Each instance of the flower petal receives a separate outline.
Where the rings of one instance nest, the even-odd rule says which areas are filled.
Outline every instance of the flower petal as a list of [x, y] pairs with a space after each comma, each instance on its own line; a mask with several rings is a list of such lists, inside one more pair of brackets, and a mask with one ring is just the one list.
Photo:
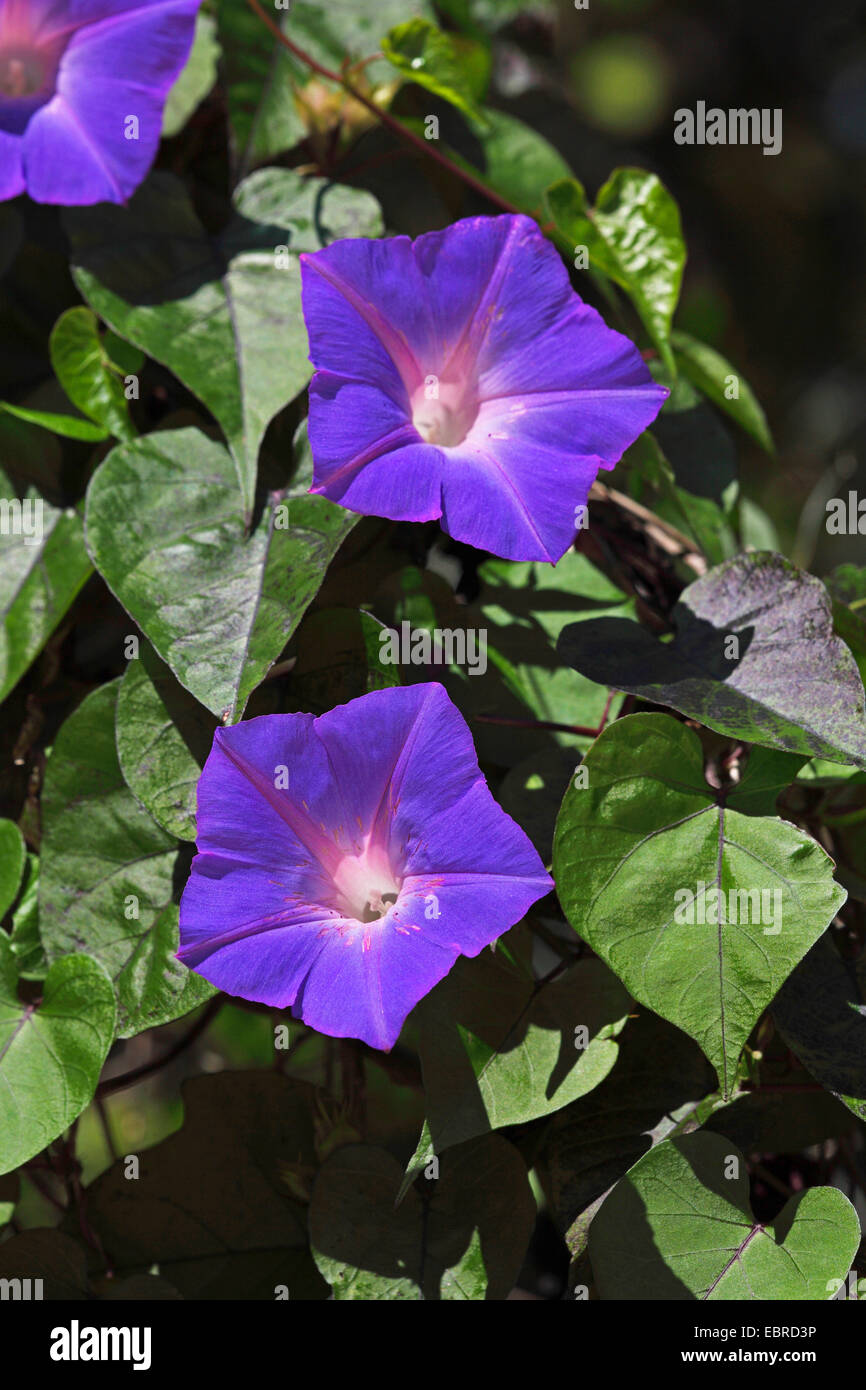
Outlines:
[[339, 790], [339, 818], [353, 818], [361, 831], [400, 853], [399, 873], [411, 874], [481, 873], [531, 883], [532, 901], [552, 885], [528, 837], [495, 801], [480, 770], [469, 727], [443, 687], [437, 681], [376, 691], [316, 718], [315, 731], [325, 751], [332, 778], [331, 803]]
[[31, 10], [32, 22], [37, 29], [40, 41], [66, 36], [85, 26], [107, 23], [138, 13], [158, 14], [163, 9], [176, 6], [178, 0], [17, 0]]
[[443, 528], [457, 539], [512, 559], [557, 561], [574, 539], [576, 507], [583, 505], [599, 468], [611, 466], [657, 414], [668, 392], [654, 382], [634, 343], [608, 328], [598, 314], [574, 293], [563, 261], [530, 218], [520, 215], [469, 219], [416, 239], [344, 240], [303, 259], [305, 317], [316, 371], [310, 390], [309, 438], [315, 465], [313, 489], [358, 512], [406, 520], [442, 519]]
[[[403, 834], [407, 841], [405, 871], [408, 876], [434, 876], [449, 879], [451, 875], [486, 875], [493, 890], [496, 880], [503, 883], [523, 885], [519, 892], [534, 895], [524, 905], [519, 916], [535, 898], [551, 889], [552, 881], [544, 870], [537, 853], [523, 830], [502, 809], [492, 795], [480, 771], [462, 795], [429, 804], [423, 827]], [[412, 814], [403, 803], [408, 799], [404, 792], [395, 821], [398, 832], [404, 832], [402, 820]], [[414, 769], [413, 791], [419, 773]]]
[[[499, 277], [476, 336], [476, 368], [481, 400], [533, 391], [639, 385], [654, 386], [649, 372], [633, 342], [608, 327], [596, 310], [582, 301], [571, 285], [566, 267], [555, 248], [529, 219], [524, 219], [518, 235], [510, 241], [508, 273]], [[665, 393], [655, 386], [661, 403]]]
[[[531, 842], [494, 800], [480, 772], [467, 724], [439, 684], [377, 691], [323, 714], [266, 716], [218, 731], [198, 788], [199, 851], [181, 901], [181, 959], [221, 989], [293, 1011], [313, 1027], [335, 1036], [357, 1036], [377, 1047], [391, 1048], [410, 1009], [450, 968], [459, 953], [472, 955], [511, 927], [552, 885]], [[372, 922], [344, 915], [346, 899], [340, 897], [348, 870], [363, 886], [367, 873], [390, 872], [397, 900]]]
[[439, 365], [429, 368], [444, 378], [451, 372], [466, 370], [483, 338], [487, 322], [495, 309], [501, 286], [510, 270], [515, 247], [527, 236], [537, 239], [540, 233], [533, 220], [524, 216], [501, 215], [496, 217], [479, 216], [462, 220], [452, 226], [420, 236], [414, 244], [415, 261], [429, 286], [427, 294], [432, 320], [431, 338]]
[[359, 818], [365, 832], [392, 836], [392, 824], [397, 827], [394, 843], [401, 843], [412, 826], [423, 823], [461, 798], [481, 776], [468, 727], [442, 686], [432, 682], [377, 691], [327, 712], [316, 720], [316, 732], [327, 754], [334, 786], [339, 788], [346, 815]]
[[[67, 28], [77, 24], [61, 59], [55, 96], [32, 117], [24, 137], [24, 164], [28, 190], [36, 201], [69, 205], [125, 201], [142, 181], [153, 161], [160, 139], [163, 107], [169, 91], [189, 55], [193, 39], [195, 15], [201, 0], [155, 0], [142, 5], [92, 5], [71, 14]], [[83, 15], [98, 16], [107, 11], [109, 16], [91, 24]]]
[[572, 542], [578, 524], [577, 507], [584, 506], [600, 468], [609, 469], [656, 415], [663, 390], [652, 385], [614, 390], [531, 394], [484, 403], [466, 441], [452, 450], [445, 451], [442, 479], [442, 523], [449, 536], [480, 549], [489, 548], [490, 516], [497, 515], [496, 553], [510, 559], [558, 561]]
[[476, 442], [474, 435], [448, 454], [443, 472], [442, 491], [442, 526], [453, 538], [481, 549], [490, 548], [491, 515], [496, 517], [495, 553], [510, 559], [556, 562], [570, 545], [575, 533], [574, 509], [578, 501], [584, 502], [598, 469], [599, 459], [582, 459], [532, 445], [504, 450], [497, 441]]
[[336, 830], [328, 823], [334, 798], [332, 773], [311, 714], [261, 716], [215, 732], [214, 744], [198, 786], [198, 847], [201, 852], [228, 853], [241, 862], [277, 868], [321, 866], [328, 871], [351, 849], [351, 835], [345, 835], [338, 846]]
[[[259, 949], [269, 949], [263, 938], [290, 931], [300, 940], [301, 930], [313, 926], [317, 935], [325, 925], [337, 920], [337, 915], [310, 902], [318, 885], [312, 875], [304, 875], [288, 866], [266, 870], [260, 865], [241, 864], [229, 855], [197, 854], [194, 869], [183, 894], [181, 946], [177, 954], [190, 968], [200, 968], [202, 962], [219, 955], [223, 978], [230, 979], [229, 971], [246, 957], [253, 958]], [[282, 990], [285, 981], [270, 981]], [[287, 937], [281, 936], [285, 951]]]
[[22, 160], [22, 141], [20, 136], [8, 134], [0, 129], [0, 200], [12, 199], [25, 189]]
[[301, 254], [302, 306], [310, 337], [310, 359], [316, 368], [380, 386], [408, 409], [408, 395], [423, 382], [428, 367], [422, 359], [430, 352], [425, 345], [430, 317], [425, 287], [418, 274], [408, 236], [387, 239], [343, 239], [314, 254]]
[[407, 879], [397, 907], [390, 915], [394, 929], [405, 924], [410, 931], [415, 927], [422, 938], [446, 950], [472, 957], [496, 940], [524, 916], [533, 903], [550, 891], [553, 882], [543, 873], [534, 880], [470, 872], [427, 877], [414, 874]]
[[573, 458], [598, 457], [606, 467], [613, 467], [628, 446], [654, 419], [665, 397], [665, 389], [652, 384], [636, 387], [531, 393], [483, 403], [466, 443], [490, 449], [513, 441], [515, 458], [522, 447], [542, 446], [555, 453], [566, 464]]
[[357, 1037], [376, 1048], [387, 1051], [394, 1045], [410, 1010], [449, 972], [460, 950], [440, 945], [416, 933], [401, 934], [386, 921], [340, 938], [330, 935], [310, 968], [292, 1012], [318, 1031], [337, 1037]]
[[[219, 931], [206, 930], [203, 919], [209, 907], [222, 896], [225, 880], [209, 884], [205, 873], [212, 865], [205, 863], [199, 867], [198, 876], [191, 878], [183, 900], [185, 906], [189, 895], [188, 919], [182, 933], [182, 944], [177, 953], [178, 959], [217, 987], [230, 994], [279, 1008], [291, 1008], [314, 961], [324, 948], [330, 921], [317, 916], [316, 909], [309, 904], [304, 910], [280, 914], [279, 909], [250, 916], [251, 903], [246, 904], [247, 915], [235, 926], [228, 920]], [[235, 911], [242, 896], [244, 884], [238, 879], [234, 885], [236, 892], [230, 895], [230, 909]], [[256, 903], [261, 886], [251, 873], [246, 887], [252, 890]], [[201, 920], [198, 928], [191, 924], [197, 915]]]
[[324, 494], [355, 512], [381, 514], [380, 507], [387, 508], [385, 514], [395, 519], [420, 521], [438, 518], [441, 513], [440, 491], [438, 450], [422, 442], [407, 415], [379, 386], [366, 385], [320, 370], [312, 380], [309, 393], [309, 432], [320, 441], [316, 452], [312, 492]]

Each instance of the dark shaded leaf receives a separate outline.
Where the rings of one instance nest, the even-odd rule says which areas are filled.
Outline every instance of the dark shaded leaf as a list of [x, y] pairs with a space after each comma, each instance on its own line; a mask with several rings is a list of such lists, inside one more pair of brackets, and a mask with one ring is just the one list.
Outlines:
[[861, 1119], [866, 1120], [866, 956], [856, 962], [843, 960], [829, 937], [823, 937], [811, 950], [781, 988], [773, 1005], [773, 1016], [782, 1035], [808, 1071]]
[[[599, 959], [580, 960], [559, 978], [542, 985], [518, 963], [512, 963], [500, 948], [493, 954], [485, 952], [474, 960], [460, 959], [445, 980], [420, 1004], [415, 1015], [420, 1026], [420, 1050], [428, 1115], [424, 1129], [404, 1179], [401, 1193], [435, 1153], [490, 1131], [550, 1115], [599, 1085], [615, 1065], [618, 1049], [616, 1038], [624, 1026], [630, 1000], [624, 989]], [[526, 957], [532, 943], [513, 931], [501, 945]]]
[[422, 1180], [395, 1210], [395, 1199], [401, 1178], [401, 1167], [386, 1151], [362, 1144], [340, 1147], [323, 1165], [314, 1182], [310, 1214], [310, 1235], [318, 1268], [332, 1286], [334, 1298], [396, 1301], [426, 1299], [473, 1300], [506, 1298], [519, 1271], [534, 1224], [535, 1206], [524, 1165], [516, 1150], [499, 1136], [489, 1135], [450, 1152], [441, 1162], [441, 1177]]
[[771, 552], [749, 552], [718, 566], [684, 590], [672, 613], [677, 632], [670, 644], [660, 643], [642, 627], [615, 619], [595, 619], [564, 629], [557, 650], [584, 677], [673, 708], [730, 737], [788, 751], [866, 767], [866, 722], [863, 685], [850, 651], [833, 631], [829, 600], [823, 583]]
[[[22, 1280], [20, 1297], [27, 1298], [25, 1281], [29, 1281], [29, 1299], [39, 1298], [49, 1301], [79, 1301], [88, 1298], [88, 1284], [86, 1268], [86, 1252], [83, 1245], [56, 1229], [39, 1228], [22, 1231], [0, 1246], [0, 1280]], [[35, 1293], [35, 1280], [42, 1280], [40, 1293]]]
[[696, 1109], [698, 1103], [714, 1086], [714, 1071], [693, 1041], [675, 1027], [648, 1011], [641, 1010], [619, 1037], [620, 1058], [608, 1077], [595, 1089], [553, 1116], [546, 1134], [542, 1162], [543, 1184], [572, 1256], [578, 1258], [586, 1248], [590, 1224], [603, 1195], [654, 1144], [659, 1142]]
[[308, 1254], [305, 1207], [291, 1196], [284, 1170], [289, 1164], [315, 1164], [313, 1121], [317, 1091], [309, 1085], [264, 1070], [195, 1077], [183, 1085], [184, 1127], [141, 1155], [139, 1177], [128, 1177], [128, 1163], [122, 1158], [87, 1188], [88, 1218], [99, 1231], [120, 1273], [132, 1275], [158, 1265], [160, 1274], [186, 1298], [274, 1300], [278, 1286], [286, 1286], [291, 1301], [322, 1298], [328, 1293]]

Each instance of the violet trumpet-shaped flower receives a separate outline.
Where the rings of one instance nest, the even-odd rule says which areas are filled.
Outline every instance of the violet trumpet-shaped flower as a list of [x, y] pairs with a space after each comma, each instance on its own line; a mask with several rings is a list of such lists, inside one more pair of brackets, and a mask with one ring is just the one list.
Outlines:
[[315, 466], [312, 489], [354, 511], [416, 522], [437, 518], [451, 537], [510, 559], [557, 561], [571, 544], [599, 468], [610, 469], [657, 414], [668, 392], [653, 380], [633, 342], [613, 330], [572, 289], [561, 257], [528, 216], [474, 217], [417, 238], [345, 239], [301, 258], [303, 307], [315, 373], [310, 386], [309, 437]]
[[441, 685], [430, 683], [373, 692], [321, 715], [293, 714], [263, 716], [218, 731], [198, 786], [198, 851], [181, 901], [179, 959], [224, 991], [291, 1011], [315, 1029], [336, 1037], [357, 1037], [385, 1051], [394, 1045], [408, 1012], [449, 971], [459, 954], [474, 956], [514, 924], [553, 885], [529, 839], [494, 800], [479, 769], [469, 728]]
[[199, 0], [0, 0], [0, 199], [9, 199], [25, 191], [36, 201], [70, 206], [107, 202], [124, 203], [143, 180], [157, 151], [166, 96], [190, 54]]

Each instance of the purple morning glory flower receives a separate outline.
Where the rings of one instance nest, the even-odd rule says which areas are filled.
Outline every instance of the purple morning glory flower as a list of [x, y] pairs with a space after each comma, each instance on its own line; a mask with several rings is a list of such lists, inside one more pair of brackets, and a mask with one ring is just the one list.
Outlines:
[[126, 201], [146, 175], [157, 151], [166, 96], [189, 55], [200, 0], [0, 0], [0, 199], [8, 199], [26, 191], [35, 201], [68, 205]]
[[312, 489], [357, 512], [416, 522], [437, 518], [451, 537], [510, 559], [557, 561], [570, 545], [598, 468], [611, 468], [657, 414], [668, 392], [653, 381], [634, 343], [613, 330], [572, 289], [561, 257], [528, 216], [475, 217], [418, 238], [343, 239], [301, 259], [304, 311], [315, 372], [310, 388], [309, 436], [315, 467]]
[[262, 716], [218, 731], [198, 786], [198, 850], [181, 903], [179, 958], [221, 990], [292, 1012], [323, 1034], [361, 1039], [379, 1049], [391, 1049], [411, 1008], [449, 971], [459, 954], [474, 956], [514, 924], [553, 885], [529, 839], [494, 800], [479, 769], [469, 728], [441, 685], [430, 683], [373, 692], [321, 715], [297, 714]]

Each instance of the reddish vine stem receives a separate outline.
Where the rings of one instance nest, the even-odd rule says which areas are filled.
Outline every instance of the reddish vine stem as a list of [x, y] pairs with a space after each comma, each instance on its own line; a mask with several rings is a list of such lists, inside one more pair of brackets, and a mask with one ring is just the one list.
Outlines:
[[28, 1178], [32, 1185], [41, 1196], [65, 1216], [68, 1209], [65, 1203], [62, 1201], [37, 1177], [33, 1166], [29, 1164], [25, 1164], [25, 1171]]
[[208, 1027], [225, 1002], [225, 996], [221, 994], [210, 1000], [197, 1021], [163, 1056], [133, 1069], [117, 1077], [109, 1078], [99, 1084], [96, 1097], [102, 1098], [135, 1084], [160, 1070], [174, 1060], [194, 1042]]
[[606, 726], [614, 698], [617, 692], [615, 689], [609, 689], [607, 698], [599, 724], [597, 734], [600, 734]]
[[312, 71], [323, 78], [338, 85], [371, 113], [398, 138], [438, 164], [482, 196], [510, 214], [519, 214], [521, 210], [498, 194], [487, 185], [434, 148], [390, 113], [371, 100], [348, 79], [344, 73], [336, 72], [323, 66], [287, 37], [280, 26], [264, 9], [258, 0], [248, 0], [250, 7], [283, 47]]
[[80, 1229], [85, 1242], [93, 1249], [103, 1262], [105, 1273], [108, 1278], [114, 1278], [114, 1270], [112, 1262], [108, 1256], [98, 1233], [91, 1227], [87, 1215], [87, 1196], [81, 1180], [81, 1165], [76, 1155], [76, 1142], [79, 1120], [77, 1118], [70, 1127], [68, 1139], [61, 1143], [61, 1160], [65, 1169], [66, 1183], [70, 1198], [70, 1204], [74, 1206], [78, 1216]]
[[96, 1094], [94, 1102], [111, 1162], [115, 1162], [118, 1156], [114, 1143], [107, 1107], [102, 1096]]
[[754, 1174], [770, 1187], [777, 1191], [787, 1199], [791, 1198], [794, 1194], [791, 1188], [774, 1175], [764, 1164], [756, 1160], [750, 1165]]

